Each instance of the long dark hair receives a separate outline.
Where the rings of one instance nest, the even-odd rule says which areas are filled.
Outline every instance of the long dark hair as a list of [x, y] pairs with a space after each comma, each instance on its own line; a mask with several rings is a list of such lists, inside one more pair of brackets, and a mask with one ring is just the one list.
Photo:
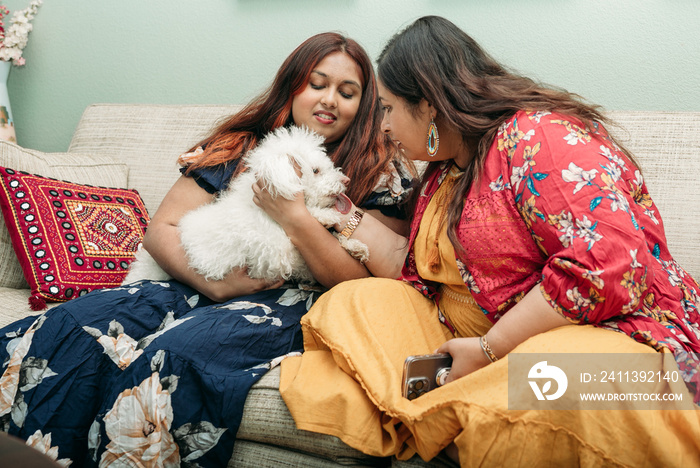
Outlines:
[[[393, 94], [405, 100], [410, 108], [417, 111], [419, 102], [424, 99], [437, 109], [443, 119], [459, 130], [465, 143], [475, 149], [475, 155], [457, 184], [448, 208], [448, 235], [455, 248], [460, 248], [456, 232], [467, 192], [480, 175], [489, 149], [502, 123], [521, 110], [558, 111], [577, 118], [589, 129], [593, 122], [611, 123], [602, 113], [600, 107], [587, 103], [579, 96], [559, 88], [541, 84], [508, 70], [485, 52], [476, 41], [447, 19], [435, 15], [420, 18], [390, 39], [378, 58], [378, 76], [384, 86]], [[424, 183], [440, 163], [430, 163], [423, 178]], [[636, 166], [635, 160], [623, 146], [616, 142]], [[420, 190], [415, 190], [411, 207], [415, 205]]]
[[336, 52], [345, 53], [357, 63], [362, 73], [362, 95], [357, 113], [343, 138], [326, 148], [334, 163], [351, 179], [347, 194], [356, 204], [361, 204], [371, 192], [382, 174], [386, 172], [396, 153], [389, 139], [379, 131], [381, 117], [372, 62], [366, 52], [356, 41], [333, 32], [326, 32], [311, 37], [298, 46], [284, 61], [269, 88], [249, 103], [239, 112], [225, 120], [205, 139], [197, 144], [190, 152], [201, 146], [205, 147], [205, 151], [188, 169], [213, 166], [240, 158], [269, 132], [281, 126], [293, 124], [292, 109], [293, 98], [304, 90], [315, 66], [327, 56]]

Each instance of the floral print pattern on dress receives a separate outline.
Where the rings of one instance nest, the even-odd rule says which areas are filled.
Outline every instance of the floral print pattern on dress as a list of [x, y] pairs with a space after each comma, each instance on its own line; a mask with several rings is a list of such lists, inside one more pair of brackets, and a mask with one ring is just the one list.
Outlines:
[[67, 467], [71, 466], [72, 461], [68, 459], [58, 459], [58, 447], [51, 445], [51, 434], [42, 434], [41, 430], [38, 430], [28, 438], [26, 442], [26, 445], [34, 449], [47, 456], [54, 461], [60, 466]]
[[23, 393], [39, 385], [44, 379], [58, 375], [49, 368], [45, 359], [27, 356], [35, 334], [42, 326], [45, 320], [45, 315], [41, 315], [20, 338], [16, 332], [12, 332], [12, 339], [6, 347], [10, 358], [0, 380], [0, 429], [7, 431], [10, 418], [19, 427], [23, 427], [28, 408], [24, 402]]
[[[303, 350], [303, 338], [299, 321], [325, 289], [292, 284], [216, 303], [182, 282], [174, 281], [145, 281], [127, 286], [97, 290], [51, 308], [44, 315], [24, 318], [0, 330], [0, 360], [3, 364], [0, 380], [0, 430], [31, 440], [63, 462], [91, 466], [162, 466], [203, 467], [224, 466], [230, 461], [247, 394], [266, 371], [278, 365], [281, 360]], [[396, 177], [386, 179], [387, 186], [370, 195], [363, 208], [380, 209], [388, 216], [406, 215], [404, 206], [394, 206], [404, 201], [411, 186], [411, 178], [396, 166]], [[225, 187], [234, 169], [233, 164], [201, 169], [196, 174], [216, 193]]]
[[[171, 404], [171, 396], [169, 388], [164, 388], [159, 374], [155, 369], [153, 374], [137, 387], [124, 390], [104, 418], [104, 423], [109, 442], [100, 460], [100, 467], [120, 466], [177, 467], [181, 464], [178, 447], [170, 430], [173, 418], [173, 410]], [[169, 380], [169, 387], [176, 388], [176, 377]], [[157, 364], [152, 363], [152, 367], [157, 368]]]
[[[465, 253], [459, 259], [462, 278], [490, 320], [494, 323], [537, 284], [550, 305], [573, 323], [588, 324], [621, 332], [657, 350], [672, 351], [696, 402], [700, 402], [700, 374], [698, 370], [700, 346], [700, 286], [672, 257], [667, 246], [662, 221], [642, 174], [598, 122], [582, 122], [570, 116], [553, 112], [528, 112], [520, 111], [502, 124], [486, 156], [479, 180], [472, 186], [465, 199], [458, 238]], [[448, 168], [444, 167], [431, 175], [423, 187], [412, 225], [412, 243], [427, 202], [437, 189]], [[435, 294], [435, 286], [417, 276], [413, 252], [409, 251], [403, 273], [405, 279], [429, 296]], [[476, 203], [485, 210], [470, 209]]]

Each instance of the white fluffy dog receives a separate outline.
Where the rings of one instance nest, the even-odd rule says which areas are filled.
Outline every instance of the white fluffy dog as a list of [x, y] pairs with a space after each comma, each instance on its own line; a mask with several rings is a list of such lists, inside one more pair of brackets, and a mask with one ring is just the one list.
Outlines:
[[[337, 196], [345, 191], [345, 177], [326, 154], [322, 146], [323, 138], [306, 128], [292, 127], [278, 129], [266, 136], [256, 148], [247, 154], [241, 162], [247, 169], [236, 177], [214, 201], [189, 212], [181, 219], [178, 226], [181, 239], [190, 267], [210, 280], [220, 280], [235, 268], [246, 268], [249, 276], [273, 281], [282, 279], [310, 283], [314, 280], [301, 255], [278, 224], [253, 202], [252, 186], [256, 180], [261, 180], [272, 195], [292, 199], [295, 194], [303, 190], [308, 211], [325, 227], [330, 227], [340, 220], [340, 215], [334, 207]], [[122, 285], [144, 280], [161, 281], [171, 279], [142, 247], [137, 252]], [[367, 246], [358, 240], [341, 238], [343, 247], [360, 261], [367, 261], [369, 253]], [[295, 173], [294, 164], [301, 170], [301, 178]]]

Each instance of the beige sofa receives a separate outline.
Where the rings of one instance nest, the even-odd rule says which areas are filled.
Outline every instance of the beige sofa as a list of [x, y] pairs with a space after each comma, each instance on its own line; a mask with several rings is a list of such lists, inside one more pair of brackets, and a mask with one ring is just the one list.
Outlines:
[[[0, 142], [0, 165], [56, 178], [96, 185], [137, 188], [150, 213], [154, 213], [165, 193], [179, 175], [176, 158], [206, 134], [219, 119], [236, 111], [239, 106], [180, 106], [97, 104], [86, 109], [73, 136], [68, 152], [47, 154], [22, 148], [7, 142]], [[665, 222], [670, 248], [677, 261], [693, 276], [700, 279], [700, 192], [695, 185], [700, 177], [700, 113], [626, 111], [609, 113], [622, 127], [612, 129], [640, 160], [651, 193]], [[447, 466], [441, 460], [426, 464], [416, 457], [408, 462], [369, 457], [349, 447], [335, 438], [297, 430], [277, 390], [280, 368], [276, 368], [255, 385], [248, 398], [230, 466], [241, 467], [293, 466], [316, 467], [345, 465], [364, 466]], [[0, 218], [0, 327], [32, 313], [27, 304], [29, 291], [11, 246], [4, 222]]]

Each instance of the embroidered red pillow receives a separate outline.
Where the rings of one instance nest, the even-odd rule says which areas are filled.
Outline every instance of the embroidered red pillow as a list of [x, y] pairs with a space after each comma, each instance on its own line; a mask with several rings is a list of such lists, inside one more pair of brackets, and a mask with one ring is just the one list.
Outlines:
[[136, 190], [100, 187], [76, 184], [0, 167], [0, 204], [12, 243], [25, 277], [31, 288], [30, 306], [34, 310], [44, 309], [47, 302], [62, 302], [83, 295], [92, 290], [118, 286], [123, 279], [150, 220], [144, 204]]

